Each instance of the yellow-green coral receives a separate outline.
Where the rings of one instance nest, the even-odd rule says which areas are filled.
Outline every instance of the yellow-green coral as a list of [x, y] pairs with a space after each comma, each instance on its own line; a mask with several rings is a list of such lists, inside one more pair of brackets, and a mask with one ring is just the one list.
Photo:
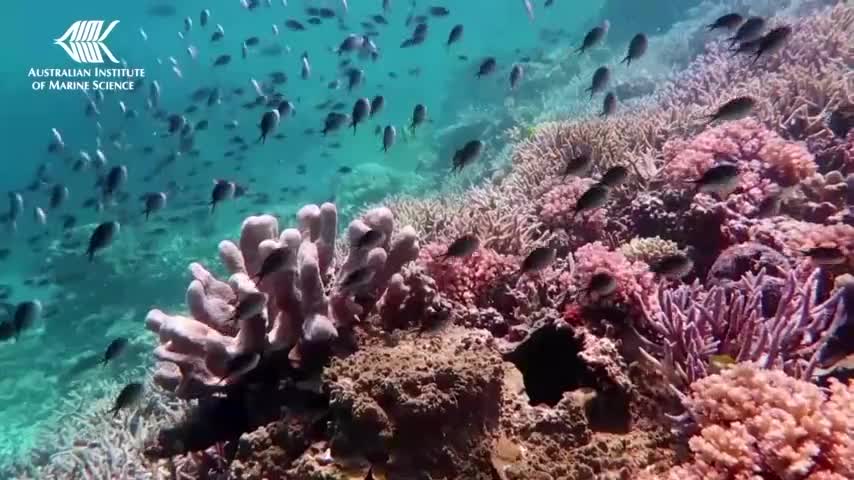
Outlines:
[[619, 251], [630, 261], [641, 261], [650, 265], [656, 262], [665, 256], [677, 253], [680, 249], [676, 243], [656, 236], [656, 237], [641, 238], [637, 237], [633, 238], [630, 242], [621, 246]]

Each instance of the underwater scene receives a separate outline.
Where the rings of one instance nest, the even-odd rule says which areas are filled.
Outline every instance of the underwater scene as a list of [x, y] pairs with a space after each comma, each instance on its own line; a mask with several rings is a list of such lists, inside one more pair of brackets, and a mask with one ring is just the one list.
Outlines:
[[0, 188], [0, 479], [293, 480], [854, 480], [854, 7], [849, 0], [92, 0], [82, 2], [49, 0], [4, 4]]

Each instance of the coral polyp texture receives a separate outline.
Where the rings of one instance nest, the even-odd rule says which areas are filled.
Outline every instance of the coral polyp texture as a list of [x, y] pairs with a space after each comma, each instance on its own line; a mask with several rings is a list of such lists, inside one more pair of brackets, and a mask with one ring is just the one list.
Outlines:
[[794, 379], [779, 371], [761, 369], [752, 364], [742, 364], [694, 383], [686, 405], [699, 430], [690, 440], [691, 460], [656, 478], [688, 480], [773, 478], [798, 480], [805, 479], [840, 480], [854, 478], [854, 383], [844, 384], [833, 379], [826, 391], [806, 381]]
[[[256, 354], [261, 357], [268, 351], [290, 350], [290, 359], [297, 364], [301, 361], [302, 349], [327, 345], [337, 338], [339, 328], [348, 328], [384, 294], [392, 276], [417, 256], [419, 248], [417, 237], [411, 227], [404, 227], [395, 237], [393, 216], [388, 209], [375, 209], [367, 212], [362, 220], [353, 220], [348, 229], [349, 251], [345, 260], [333, 271], [337, 230], [337, 212], [334, 205], [328, 203], [321, 206], [307, 205], [298, 212], [299, 229], [285, 229], [280, 232], [277, 219], [269, 215], [248, 217], [243, 223], [238, 244], [226, 239], [219, 244], [220, 260], [230, 274], [227, 283], [219, 280], [199, 263], [192, 263], [189, 268], [194, 278], [187, 290], [187, 305], [190, 316], [169, 315], [155, 308], [146, 317], [147, 327], [158, 334], [161, 344], [155, 351], [155, 357], [162, 362], [155, 377], [157, 383], [183, 397], [199, 397], [240, 381], [241, 371], [232, 371], [241, 356]], [[260, 277], [266, 258], [274, 252], [285, 252], [279, 266]], [[370, 231], [380, 232], [375, 245], [360, 245], [359, 240]], [[345, 280], [359, 270], [364, 280], [349, 285]], [[256, 307], [243, 307], [258, 295], [262, 294], [261, 304]]]

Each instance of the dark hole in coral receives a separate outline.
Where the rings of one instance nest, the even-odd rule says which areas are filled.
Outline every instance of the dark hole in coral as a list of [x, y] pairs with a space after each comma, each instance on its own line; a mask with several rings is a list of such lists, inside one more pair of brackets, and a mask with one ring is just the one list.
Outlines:
[[585, 387], [596, 389], [596, 379], [578, 355], [582, 348], [580, 341], [575, 339], [570, 329], [558, 329], [550, 325], [541, 328], [532, 333], [526, 341], [505, 357], [522, 372], [526, 391], [532, 405], [545, 404], [549, 406], [555, 406], [566, 392]]
[[629, 400], [627, 396], [621, 392], [610, 392], [604, 393], [600, 392], [588, 403], [585, 408], [589, 426], [593, 431], [621, 434], [626, 434], [630, 432], [631, 428], [631, 418], [629, 406]]

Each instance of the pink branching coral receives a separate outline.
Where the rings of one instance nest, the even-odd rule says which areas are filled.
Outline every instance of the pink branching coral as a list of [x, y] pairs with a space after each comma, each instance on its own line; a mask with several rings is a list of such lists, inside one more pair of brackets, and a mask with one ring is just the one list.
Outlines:
[[[333, 272], [337, 219], [336, 206], [328, 203], [320, 207], [309, 205], [299, 211], [300, 229], [287, 229], [279, 233], [278, 220], [270, 215], [249, 217], [244, 221], [238, 245], [228, 240], [219, 243], [220, 258], [230, 275], [227, 283], [217, 279], [199, 263], [192, 263], [189, 268], [194, 278], [187, 289], [187, 303], [190, 316], [170, 315], [156, 309], [149, 312], [146, 319], [147, 327], [158, 334], [161, 343], [154, 353], [160, 363], [154, 382], [182, 397], [191, 398], [206, 395], [241, 381], [240, 375], [230, 372], [228, 365], [240, 355], [288, 349], [294, 362], [300, 362], [300, 346], [327, 344], [336, 338], [340, 328], [349, 326], [373, 307], [358, 299], [363, 297], [378, 299], [384, 294], [390, 279], [406, 263], [417, 258], [419, 245], [412, 227], [404, 227], [393, 239], [394, 219], [389, 209], [379, 208], [367, 212], [362, 220], [353, 220], [348, 231], [350, 253], [343, 265]], [[283, 266], [257, 283], [253, 281], [267, 256], [280, 247], [288, 250]], [[246, 298], [262, 293], [266, 302], [259, 310], [238, 316], [237, 309]], [[380, 244], [371, 248], [358, 248], [357, 241], [371, 228], [383, 233]], [[343, 288], [340, 281], [356, 269], [364, 269], [371, 274], [356, 285]], [[327, 290], [326, 282], [331, 282], [335, 286]]]
[[578, 249], [574, 255], [575, 259], [575, 269], [573, 273], [572, 284], [579, 288], [580, 294], [575, 301], [582, 305], [587, 305], [606, 300], [593, 298], [588, 293], [583, 291], [590, 283], [591, 277], [598, 273], [608, 273], [616, 279], [617, 289], [607, 301], [626, 303], [639, 308], [638, 299], [654, 296], [657, 288], [654, 281], [653, 275], [646, 264], [640, 261], [630, 262], [621, 252], [610, 250], [600, 242], [593, 242]]
[[786, 141], [754, 119], [747, 119], [729, 122], [710, 128], [696, 136], [689, 141], [677, 139], [668, 141], [663, 148], [666, 165], [664, 175], [666, 179], [676, 182], [686, 182], [700, 177], [708, 168], [721, 161], [728, 161], [736, 164], [742, 169], [741, 190], [748, 191], [752, 188], [767, 190], [768, 181], [760, 180], [766, 178], [781, 186], [788, 187], [796, 184], [814, 174], [816, 170], [814, 158], [805, 147], [799, 143]]
[[435, 280], [438, 290], [448, 298], [469, 307], [486, 306], [486, 296], [490, 290], [498, 286], [498, 282], [505, 280], [518, 270], [518, 260], [512, 257], [500, 254], [489, 248], [481, 248], [476, 252], [464, 259], [447, 258], [443, 259], [439, 258], [448, 249], [446, 244], [430, 243], [423, 248], [418, 259], [418, 263], [424, 265], [430, 276]]
[[673, 480], [745, 480], [763, 478], [774, 478], [784, 480], [841, 480], [854, 478], [854, 381], [845, 386], [832, 378], [828, 394], [814, 384], [793, 378], [780, 371], [763, 370], [751, 364], [739, 364], [719, 374], [710, 376], [691, 384], [691, 394], [686, 404], [700, 431], [688, 442], [694, 458], [688, 463], [671, 469], [664, 477]]

